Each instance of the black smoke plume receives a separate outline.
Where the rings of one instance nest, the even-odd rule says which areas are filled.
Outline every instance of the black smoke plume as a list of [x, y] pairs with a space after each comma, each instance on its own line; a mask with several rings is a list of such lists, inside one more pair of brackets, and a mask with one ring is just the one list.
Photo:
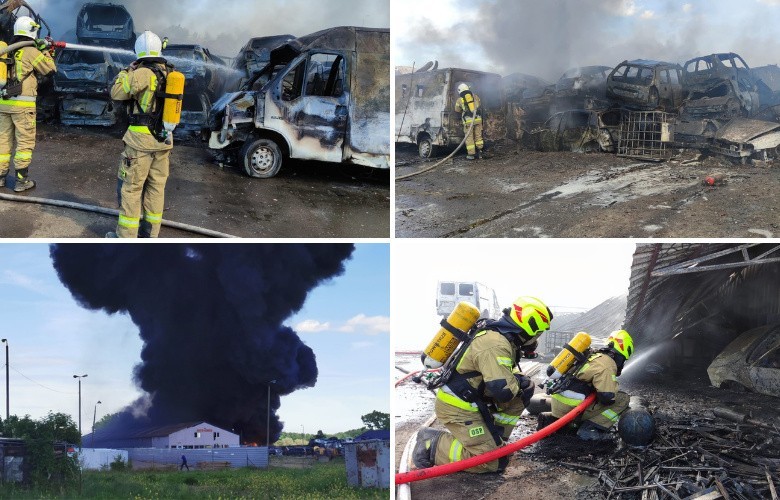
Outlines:
[[316, 383], [318, 371], [314, 354], [283, 321], [301, 308], [309, 291], [327, 279], [340, 275], [354, 248], [348, 244], [55, 244], [49, 250], [60, 279], [81, 306], [111, 314], [126, 312], [138, 327], [144, 344], [141, 355], [142, 361], [134, 369], [134, 382], [149, 395], [123, 410], [112, 426], [115, 430], [204, 421], [241, 434], [245, 441], [266, 443], [267, 391], [271, 386], [271, 442], [277, 440], [283, 426], [276, 415], [281, 396]]

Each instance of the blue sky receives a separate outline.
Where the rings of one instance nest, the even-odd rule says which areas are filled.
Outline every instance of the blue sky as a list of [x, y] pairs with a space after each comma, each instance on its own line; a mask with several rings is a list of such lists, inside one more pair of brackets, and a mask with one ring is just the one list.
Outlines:
[[[88, 433], [97, 400], [97, 417], [119, 410], [141, 394], [132, 383], [132, 368], [140, 359], [141, 344], [137, 328], [126, 315], [110, 316], [102, 312], [88, 311], [77, 305], [55, 274], [45, 244], [22, 244], [2, 243], [0, 247], [0, 313], [3, 319], [0, 336], [9, 339], [10, 357], [11, 414], [41, 417], [49, 411], [68, 413], [77, 423], [78, 403], [77, 381], [71, 375], [88, 374], [82, 382], [82, 431]], [[318, 362], [319, 376], [317, 386], [283, 397], [279, 414], [286, 431], [295, 432], [337, 432], [362, 426], [361, 415], [377, 410], [389, 413], [389, 249], [387, 244], [359, 244], [343, 275], [324, 284], [310, 293], [301, 311], [284, 322], [299, 331], [300, 338], [314, 350]], [[0, 394], [5, 395], [4, 387], [0, 387]]]
[[432, 0], [421, 10], [413, 0], [394, 0], [392, 14], [394, 65], [401, 66], [415, 64], [418, 68], [430, 60], [439, 60], [441, 67], [455, 66], [506, 74], [521, 72], [555, 81], [566, 69], [577, 66], [596, 65], [614, 66], [626, 59], [653, 59], [682, 63], [691, 58], [717, 52], [737, 52], [753, 67], [780, 63], [778, 48], [780, 29], [775, 21], [780, 13], [780, 0], [545, 0]]

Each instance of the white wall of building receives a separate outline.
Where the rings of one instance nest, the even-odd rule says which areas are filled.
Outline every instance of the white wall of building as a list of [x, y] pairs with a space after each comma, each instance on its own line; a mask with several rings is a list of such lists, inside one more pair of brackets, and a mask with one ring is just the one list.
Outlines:
[[167, 439], [167, 444], [160, 443], [159, 447], [155, 441], [154, 447], [162, 448], [166, 447], [175, 448], [192, 449], [238, 447], [240, 444], [238, 435], [224, 429], [219, 428], [210, 424], [204, 422], [202, 423], [170, 434]]

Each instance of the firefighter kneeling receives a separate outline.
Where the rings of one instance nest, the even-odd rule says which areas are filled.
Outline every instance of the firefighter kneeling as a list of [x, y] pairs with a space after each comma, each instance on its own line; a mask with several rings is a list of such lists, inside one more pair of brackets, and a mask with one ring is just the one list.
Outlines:
[[[450, 378], [438, 389], [435, 407], [436, 417], [450, 432], [427, 428], [419, 431], [412, 458], [416, 467], [423, 468], [459, 461], [490, 451], [505, 444], [535, 389], [530, 378], [521, 374], [516, 366], [522, 356], [534, 357], [538, 336], [550, 327], [552, 316], [550, 309], [535, 297], [519, 297], [500, 319], [481, 322], [466, 350], [462, 351]], [[508, 463], [508, 456], [467, 470], [476, 473], [503, 471]]]
[[619, 417], [628, 407], [630, 398], [628, 394], [618, 390], [617, 378], [620, 374], [624, 364], [633, 353], [633, 339], [624, 329], [611, 333], [607, 340], [607, 347], [599, 350], [588, 357], [587, 362], [576, 372], [572, 381], [564, 391], [552, 395], [552, 416], [557, 419], [562, 417], [581, 402], [589, 394], [595, 390], [598, 399], [574, 422], [581, 424], [577, 432], [578, 438], [586, 440], [598, 440], [609, 439], [609, 429], [618, 422]]

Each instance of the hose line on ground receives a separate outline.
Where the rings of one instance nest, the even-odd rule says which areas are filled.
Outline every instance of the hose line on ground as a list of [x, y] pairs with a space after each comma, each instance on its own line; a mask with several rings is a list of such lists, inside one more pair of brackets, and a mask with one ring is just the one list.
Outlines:
[[[67, 208], [117, 217], [120, 212], [116, 209], [112, 209], [91, 205], [67, 201], [25, 196], [0, 193], [0, 200], [15, 202], [20, 202], [46, 205], [63, 208]], [[161, 224], [164, 226], [210, 237], [221, 238], [235, 238], [235, 236], [229, 234], [191, 225], [163, 219]]]
[[580, 404], [558, 420], [546, 427], [515, 442], [480, 455], [474, 456], [464, 460], [403, 473], [396, 473], [395, 478], [395, 484], [400, 485], [410, 482], [446, 475], [490, 462], [515, 452], [552, 434], [569, 423], [577, 416], [585, 411], [595, 400], [597, 394], [591, 393]]
[[466, 139], [471, 133], [475, 124], [473, 119], [469, 128], [463, 139], [457, 147], [447, 156], [430, 167], [424, 169], [419, 171], [408, 174], [398, 177], [396, 177], [396, 181], [406, 179], [424, 173], [433, 169], [437, 167], [454, 156], [461, 148], [465, 143]]

